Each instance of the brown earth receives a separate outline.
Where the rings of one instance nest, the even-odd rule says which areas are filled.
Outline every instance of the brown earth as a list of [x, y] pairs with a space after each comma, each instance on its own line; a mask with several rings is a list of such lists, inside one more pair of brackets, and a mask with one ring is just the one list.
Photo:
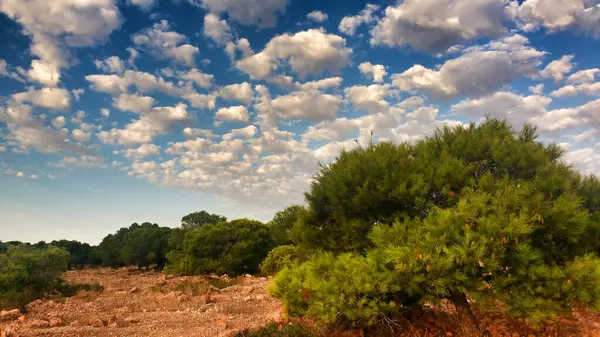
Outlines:
[[74, 296], [66, 298], [53, 298], [31, 302], [23, 316], [16, 320], [0, 321], [0, 330], [3, 336], [148, 336], [204, 336], [211, 337], [235, 335], [239, 331], [259, 328], [273, 321], [280, 321], [282, 310], [280, 302], [267, 295], [265, 288], [269, 282], [266, 278], [242, 277], [231, 280], [227, 278], [191, 277], [166, 277], [157, 272], [141, 272], [129, 269], [114, 270], [104, 268], [69, 271], [65, 277], [70, 285], [85, 284], [103, 286], [103, 291], [81, 290]]
[[[80, 290], [70, 297], [54, 296], [30, 303], [22, 315], [15, 311], [0, 311], [0, 337], [31, 336], [165, 336], [207, 336], [211, 337], [234, 336], [239, 332], [258, 329], [274, 321], [284, 326], [284, 313], [281, 303], [267, 294], [268, 279], [248, 276], [231, 279], [227, 277], [190, 277], [166, 276], [158, 272], [142, 272], [132, 269], [114, 269], [103, 268], [68, 271], [64, 277], [71, 286], [89, 289]], [[437, 305], [428, 307], [416, 316], [382, 323], [379, 328], [368, 332], [368, 336], [469, 336], [556, 336], [600, 336], [600, 315], [587, 309], [576, 310], [571, 318], [560, 317], [536, 331], [522, 320], [508, 318], [499, 311], [476, 312], [480, 325], [479, 331], [459, 319], [454, 306], [446, 302]], [[324, 336], [346, 337], [365, 336], [364, 331], [332, 331], [317, 327], [308, 320], [294, 321], [308, 326], [313, 333]]]

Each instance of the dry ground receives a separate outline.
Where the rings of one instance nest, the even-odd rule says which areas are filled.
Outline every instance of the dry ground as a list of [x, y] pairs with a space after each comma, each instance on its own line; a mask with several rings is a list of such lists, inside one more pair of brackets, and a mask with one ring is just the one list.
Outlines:
[[[39, 300], [28, 305], [27, 312], [18, 320], [10, 322], [0, 322], [0, 331], [6, 330], [10, 326], [11, 336], [159, 336], [163, 337], [176, 336], [204, 336], [211, 337], [235, 335], [237, 331], [261, 327], [272, 321], [280, 320], [282, 311], [280, 303], [267, 295], [265, 287], [268, 283], [267, 278], [242, 277], [230, 281], [218, 279], [209, 281], [208, 277], [165, 277], [156, 272], [141, 272], [129, 269], [112, 270], [103, 268], [70, 271], [66, 273], [66, 280], [71, 284], [100, 284], [104, 291], [80, 291], [73, 297]], [[55, 327], [42, 327], [47, 324], [59, 325]], [[219, 287], [228, 286], [220, 290], [214, 289]]]
[[[30, 303], [23, 314], [0, 313], [0, 337], [29, 336], [140, 336], [146, 337], [195, 336], [217, 337], [222, 336], [235, 336], [239, 331], [253, 330], [274, 322], [285, 324], [281, 303], [267, 294], [266, 287], [270, 281], [265, 278], [253, 277], [242, 277], [234, 279], [212, 277], [169, 277], [157, 272], [142, 272], [130, 269], [115, 270], [102, 268], [68, 271], [65, 278], [72, 285], [96, 285], [86, 290], [80, 290], [72, 297], [52, 297]], [[396, 336], [442, 337], [459, 336], [527, 336], [600, 336], [600, 316], [588, 310], [577, 310], [573, 317], [558, 319], [539, 330], [534, 330], [522, 320], [510, 319], [497, 312], [477, 313], [482, 333], [459, 321], [453, 306], [446, 303], [428, 308], [420, 315], [409, 320], [391, 322], [387, 324], [397, 331]], [[352, 337], [366, 335], [361, 331], [335, 332], [313, 327], [309, 329], [323, 336]], [[368, 331], [370, 336], [393, 336], [383, 323], [378, 331]]]

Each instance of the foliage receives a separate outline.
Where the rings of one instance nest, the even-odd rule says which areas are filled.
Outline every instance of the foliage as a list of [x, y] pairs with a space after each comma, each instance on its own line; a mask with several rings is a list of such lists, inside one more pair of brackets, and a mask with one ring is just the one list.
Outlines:
[[228, 221], [226, 217], [215, 214], [209, 213], [203, 210], [203, 211], [191, 213], [181, 218], [181, 226], [185, 229], [189, 229], [211, 224], [215, 224]]
[[185, 234], [183, 251], [170, 252], [167, 256], [169, 263], [167, 267], [168, 272], [192, 275], [198, 275], [214, 273], [219, 274], [239, 275], [246, 273], [255, 273], [258, 269], [261, 262], [273, 246], [268, 227], [260, 222], [246, 219], [240, 219], [229, 222], [203, 226], [187, 232]]
[[290, 323], [286, 324], [281, 330], [277, 323], [271, 323], [266, 326], [262, 328], [255, 331], [239, 332], [241, 333], [236, 334], [236, 337], [305, 337], [318, 336], [310, 332], [304, 327], [298, 324]]
[[306, 210], [303, 206], [299, 205], [293, 205], [288, 207], [281, 211], [277, 212], [274, 217], [268, 224], [271, 229], [271, 231], [274, 243], [278, 246], [281, 245], [288, 245], [293, 243], [290, 235], [290, 231], [293, 227], [300, 216], [306, 212]]
[[[342, 153], [337, 161], [321, 169], [306, 196], [309, 207], [292, 231], [293, 238], [303, 247], [336, 253], [355, 252], [336, 256], [331, 253], [319, 253], [308, 262], [282, 271], [276, 278], [274, 293], [281, 298], [292, 313], [316, 316], [326, 322], [363, 326], [417, 303], [449, 298], [458, 306], [468, 308], [465, 291], [482, 302], [500, 301], [509, 314], [527, 317], [535, 324], [571, 309], [573, 305], [584, 304], [600, 309], [600, 260], [593, 255], [600, 252], [600, 233], [600, 184], [596, 178], [582, 176], [562, 163], [560, 147], [537, 142], [534, 128], [525, 126], [521, 132], [515, 132], [507, 122], [490, 119], [478, 126], [443, 128], [433, 136], [412, 144], [383, 143]], [[373, 279], [361, 280], [354, 272], [361, 269]]]
[[61, 273], [67, 270], [68, 265], [69, 255], [65, 250], [57, 247], [50, 247], [43, 249], [38, 249], [30, 246], [22, 245], [17, 246], [10, 246], [5, 254], [0, 254], [0, 308], [4, 308], [21, 307], [33, 300], [39, 297], [43, 293], [52, 291], [59, 283]]
[[69, 252], [70, 257], [69, 260], [69, 268], [76, 267], [92, 266], [96, 265], [100, 265], [102, 261], [93, 247], [86, 243], [82, 243], [78, 241], [70, 240], [61, 240], [57, 241], [52, 241], [50, 245], [62, 248]]
[[291, 245], [282, 245], [284, 246], [279, 246], [272, 249], [262, 263], [260, 267], [262, 273], [266, 275], [273, 275], [281, 270], [286, 267], [288, 267], [299, 261], [300, 257], [300, 252], [297, 246]]
[[98, 248], [98, 253], [104, 264], [113, 267], [118, 267], [126, 265], [136, 265], [140, 268], [156, 264], [160, 268], [164, 266], [166, 261], [166, 255], [169, 250], [169, 245], [170, 229], [146, 222], [141, 225], [135, 223], [127, 228], [121, 228], [114, 234], [110, 234], [103, 239]]

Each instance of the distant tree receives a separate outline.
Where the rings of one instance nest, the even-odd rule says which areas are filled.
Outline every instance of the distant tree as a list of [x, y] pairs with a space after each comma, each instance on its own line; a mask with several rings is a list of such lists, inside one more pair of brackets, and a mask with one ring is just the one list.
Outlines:
[[175, 254], [172, 252], [168, 254], [169, 263], [166, 269], [170, 272], [192, 275], [199, 275], [212, 273], [221, 274], [237, 275], [257, 272], [260, 264], [273, 246], [269, 228], [261, 222], [247, 219], [240, 219], [225, 223], [208, 224], [189, 231], [185, 233], [184, 246], [182, 251]]
[[270, 228], [275, 245], [288, 245], [294, 242], [293, 241], [290, 235], [290, 231], [300, 217], [302, 215], [307, 211], [303, 206], [299, 205], [293, 205], [288, 207], [281, 211], [277, 212], [273, 219], [267, 224]]
[[109, 266], [114, 268], [124, 266], [125, 264], [121, 254], [122, 245], [122, 241], [118, 235], [114, 234], [108, 234], [102, 241], [99, 245], [97, 251], [99, 256], [102, 261], [103, 265]]
[[149, 268], [150, 265], [156, 264], [158, 268], [164, 267], [166, 260], [166, 255], [168, 252], [168, 242], [170, 234], [170, 229], [166, 227], [160, 227], [156, 224], [144, 223], [142, 225], [131, 230], [126, 233], [123, 238], [123, 246], [121, 251], [123, 260], [127, 265], [137, 265], [140, 270], [143, 267]]
[[69, 268], [75, 267], [79, 267], [95, 265], [99, 265], [101, 261], [97, 255], [95, 249], [87, 243], [82, 243], [78, 241], [72, 240], [59, 240], [57, 241], [52, 241], [50, 245], [63, 248], [68, 251], [70, 255], [69, 264]]
[[212, 214], [204, 211], [197, 212], [191, 213], [181, 218], [181, 224], [182, 228], [187, 229], [198, 227], [209, 224], [215, 224], [227, 221], [226, 217], [215, 214]]

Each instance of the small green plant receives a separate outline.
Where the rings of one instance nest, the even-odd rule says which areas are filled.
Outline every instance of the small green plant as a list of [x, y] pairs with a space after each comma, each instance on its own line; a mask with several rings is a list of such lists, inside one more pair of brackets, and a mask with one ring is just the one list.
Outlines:
[[236, 335], [236, 337], [316, 337], [316, 335], [308, 332], [306, 328], [298, 324], [294, 323], [290, 323], [286, 325], [281, 330], [278, 324], [274, 323], [271, 323], [266, 326], [258, 330], [252, 331], [241, 332]]
[[273, 275], [275, 274], [284, 268], [290, 266], [294, 263], [298, 261], [299, 257], [299, 251], [298, 247], [291, 245], [286, 245], [282, 246], [278, 246], [271, 250], [261, 265], [261, 272], [266, 275]]

